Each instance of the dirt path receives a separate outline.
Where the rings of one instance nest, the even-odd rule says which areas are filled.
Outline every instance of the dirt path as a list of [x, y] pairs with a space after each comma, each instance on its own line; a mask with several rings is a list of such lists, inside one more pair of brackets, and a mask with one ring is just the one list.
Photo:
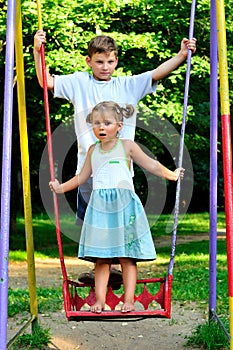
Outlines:
[[188, 349], [185, 346], [186, 341], [185, 337], [191, 333], [191, 330], [203, 321], [201, 312], [193, 305], [190, 304], [185, 306], [173, 305], [173, 315], [171, 320], [163, 319], [147, 319], [136, 322], [92, 322], [88, 321], [79, 323], [66, 321], [64, 313], [55, 313], [51, 314], [47, 317], [40, 316], [40, 324], [46, 328], [50, 328], [52, 336], [52, 342], [47, 349], [72, 350], [80, 349], [83, 350], [105, 349], [110, 350], [137, 350], [141, 349], [152, 350]]
[[[169, 350], [174, 348], [180, 350], [185, 349], [186, 338], [198, 324], [204, 321], [203, 310], [199, 309], [194, 303], [189, 303], [183, 304], [173, 303], [172, 308], [172, 319], [147, 319], [136, 322], [125, 321], [115, 322], [110, 321], [94, 322], [89, 321], [81, 322], [68, 322], [63, 311], [61, 311], [47, 315], [39, 315], [39, 321], [42, 326], [49, 329], [52, 336], [52, 342], [47, 349], [55, 350], [75, 350], [79, 349], [84, 350], [102, 349], [115, 350], [135, 350], [139, 349], [152, 350]], [[59, 259], [36, 259], [36, 278], [38, 287], [60, 287], [62, 280]], [[9, 263], [9, 287], [13, 289], [18, 288], [27, 288], [28, 284], [27, 279], [27, 265], [25, 261], [22, 263]], [[72, 276], [76, 276], [80, 273], [87, 270], [94, 265], [74, 258], [66, 260], [67, 269]], [[10, 339], [22, 326], [22, 317], [18, 315], [16, 318], [9, 319], [8, 326], [8, 338]], [[169, 245], [168, 238], [162, 237], [156, 240], [156, 247]], [[192, 236], [178, 238], [178, 244], [186, 243], [194, 240]], [[207, 240], [208, 234], [195, 236], [195, 240]]]

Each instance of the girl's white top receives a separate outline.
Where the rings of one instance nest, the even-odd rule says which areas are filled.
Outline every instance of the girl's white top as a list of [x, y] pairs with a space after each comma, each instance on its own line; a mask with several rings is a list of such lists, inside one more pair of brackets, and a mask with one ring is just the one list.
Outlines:
[[122, 188], [132, 190], [134, 191], [134, 187], [132, 179], [132, 174], [129, 168], [124, 148], [122, 141], [118, 139], [114, 147], [108, 152], [104, 152], [101, 147], [101, 143], [97, 142], [93, 151], [91, 160], [92, 164], [93, 184], [93, 189], [103, 189]]

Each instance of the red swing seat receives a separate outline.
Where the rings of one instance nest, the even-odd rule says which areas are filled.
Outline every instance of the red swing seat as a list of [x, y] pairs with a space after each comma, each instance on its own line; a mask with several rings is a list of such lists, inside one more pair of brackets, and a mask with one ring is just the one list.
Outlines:
[[[89, 311], [89, 307], [95, 303], [95, 294], [94, 287], [87, 284], [75, 282], [68, 279], [63, 281], [63, 287], [64, 307], [68, 321], [80, 321], [89, 320], [96, 321], [100, 320], [127, 319], [133, 318], [140, 319], [157, 317], [164, 318], [171, 318], [171, 302], [172, 280], [172, 275], [168, 274], [169, 275], [162, 278], [150, 278], [137, 280], [137, 285], [141, 286], [141, 292], [135, 292], [135, 306], [136, 310], [128, 313], [122, 313], [120, 309], [120, 304], [123, 302], [124, 294], [117, 292], [115, 294], [111, 287], [108, 287], [106, 300], [106, 304], [108, 308], [101, 313], [94, 313]], [[148, 287], [152, 284], [157, 284], [157, 291], [155, 295], [150, 294]], [[84, 286], [86, 288], [85, 293], [88, 296], [81, 297], [80, 294], [84, 294], [83, 291]], [[137, 310], [137, 306], [139, 306], [140, 310]]]

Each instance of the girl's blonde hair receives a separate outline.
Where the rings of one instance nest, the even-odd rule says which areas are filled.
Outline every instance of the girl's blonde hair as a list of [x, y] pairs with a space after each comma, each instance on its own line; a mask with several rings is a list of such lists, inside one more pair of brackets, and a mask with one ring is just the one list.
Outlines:
[[125, 107], [122, 107], [118, 104], [112, 101], [105, 101], [99, 103], [93, 108], [91, 113], [88, 114], [86, 119], [87, 123], [92, 123], [92, 116], [93, 112], [109, 111], [113, 112], [115, 118], [117, 122], [122, 122], [123, 120], [123, 118], [128, 118], [132, 116], [135, 110], [132, 104], [126, 104]]

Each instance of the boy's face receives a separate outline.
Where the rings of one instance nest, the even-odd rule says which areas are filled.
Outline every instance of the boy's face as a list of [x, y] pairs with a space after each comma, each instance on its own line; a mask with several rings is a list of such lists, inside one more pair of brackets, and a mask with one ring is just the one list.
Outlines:
[[89, 67], [91, 67], [93, 75], [96, 80], [103, 81], [109, 81], [116, 67], [118, 62], [118, 59], [113, 51], [109, 53], [95, 53], [91, 58], [89, 57], [86, 58], [86, 61]]

